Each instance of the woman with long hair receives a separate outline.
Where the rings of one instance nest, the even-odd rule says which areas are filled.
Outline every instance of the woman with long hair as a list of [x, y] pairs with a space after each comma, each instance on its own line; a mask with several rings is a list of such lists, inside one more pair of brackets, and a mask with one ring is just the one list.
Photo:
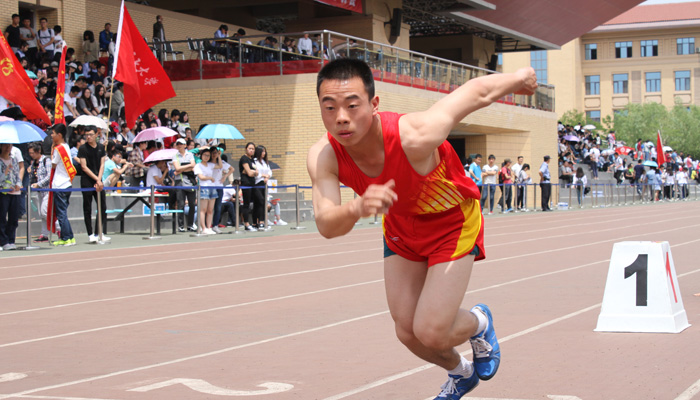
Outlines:
[[577, 192], [578, 205], [581, 206], [583, 199], [585, 196], [585, 188], [587, 185], [587, 178], [582, 168], [583, 167], [578, 167], [574, 177], [572, 183], [576, 188]]
[[180, 137], [186, 138], [186, 130], [187, 128], [191, 128], [190, 126], [188, 113], [186, 111], [182, 111], [181, 113], [180, 111], [180, 120], [178, 126], [178, 130]]
[[254, 156], [255, 180], [255, 186], [253, 194], [254, 211], [253, 216], [254, 223], [260, 231], [265, 229], [266, 215], [266, 207], [265, 188], [268, 180], [271, 176], [272, 172], [267, 160], [267, 154], [266, 149], [263, 145], [258, 145], [255, 150]]
[[106, 89], [103, 84], [95, 84], [95, 93], [93, 97], [93, 104], [98, 112], [101, 114], [106, 115], [109, 109], [108, 97]]
[[89, 88], [85, 88], [80, 96], [77, 101], [77, 107], [78, 112], [82, 115], [91, 115], [95, 116], [99, 114], [93, 103], [92, 94], [91, 90]]
[[84, 60], [84, 64], [88, 64], [93, 61], [97, 61], [99, 58], [99, 43], [95, 39], [94, 33], [90, 30], [85, 30], [83, 36], [82, 48], [85, 55]]
[[221, 159], [219, 158], [217, 163], [211, 162], [211, 153], [210, 149], [206, 148], [199, 152], [202, 162], [196, 165], [194, 169], [194, 174], [198, 177], [200, 186], [200, 199], [198, 220], [201, 233], [211, 235], [216, 234], [212, 229], [212, 223], [215, 203], [218, 196], [217, 190], [211, 187], [215, 185], [214, 169], [222, 169]]
[[169, 113], [167, 109], [161, 109], [158, 114], [157, 122], [159, 126], [163, 127], [167, 127], [170, 121], [169, 118]]
[[257, 174], [253, 163], [253, 159], [256, 147], [254, 143], [250, 142], [246, 144], [245, 153], [239, 160], [239, 169], [241, 184], [242, 187], [250, 187], [241, 189], [243, 197], [242, 213], [245, 230], [252, 231], [258, 231], [255, 227], [250, 225], [249, 219], [250, 210], [249, 206], [253, 200], [253, 187], [255, 184], [255, 178]]

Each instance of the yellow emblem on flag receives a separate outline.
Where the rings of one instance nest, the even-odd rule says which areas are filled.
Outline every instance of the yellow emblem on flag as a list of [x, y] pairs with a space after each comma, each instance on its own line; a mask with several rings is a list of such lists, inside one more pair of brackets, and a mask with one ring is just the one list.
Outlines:
[[13, 64], [9, 57], [8, 59], [7, 57], [1, 60], [0, 61], [0, 69], [5, 76], [7, 76], [13, 73], [14, 71]]

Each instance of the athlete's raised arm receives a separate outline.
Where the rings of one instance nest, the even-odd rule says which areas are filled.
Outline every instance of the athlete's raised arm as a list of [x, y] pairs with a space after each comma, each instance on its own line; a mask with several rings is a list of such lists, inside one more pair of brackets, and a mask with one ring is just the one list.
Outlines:
[[338, 176], [338, 166], [336, 157], [328, 140], [325, 136], [311, 147], [307, 156], [307, 167], [312, 183], [312, 197], [315, 221], [320, 233], [327, 238], [341, 236], [351, 231], [355, 223], [361, 218], [376, 214], [385, 213], [397, 198], [393, 189], [395, 185], [393, 179], [383, 185], [370, 185], [364, 194], [345, 204], [341, 204], [340, 182]]
[[401, 142], [405, 152], [411, 162], [419, 162], [431, 156], [436, 148], [447, 138], [452, 128], [470, 113], [487, 106], [504, 96], [511, 93], [533, 95], [537, 87], [535, 71], [529, 67], [510, 74], [494, 74], [472, 79], [454, 91], [437, 102], [426, 111], [407, 114], [400, 121]]

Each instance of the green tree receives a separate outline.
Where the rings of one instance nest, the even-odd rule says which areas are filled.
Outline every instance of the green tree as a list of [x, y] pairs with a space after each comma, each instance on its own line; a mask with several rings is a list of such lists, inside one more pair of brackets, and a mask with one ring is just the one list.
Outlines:
[[565, 112], [559, 120], [563, 123], [561, 124], [575, 126], [580, 124], [582, 125], [586, 125], [590, 124], [596, 126], [596, 130], [601, 130], [602, 126], [600, 122], [591, 119], [583, 112], [577, 110], [577, 109], [573, 109]]

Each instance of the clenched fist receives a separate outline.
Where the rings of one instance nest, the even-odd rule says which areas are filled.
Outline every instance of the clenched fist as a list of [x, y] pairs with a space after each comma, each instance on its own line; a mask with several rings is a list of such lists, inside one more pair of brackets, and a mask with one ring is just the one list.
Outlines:
[[368, 217], [377, 214], [386, 213], [393, 203], [398, 200], [397, 194], [394, 192], [395, 182], [393, 179], [382, 185], [378, 185], [374, 184], [369, 186], [363, 195], [356, 200], [358, 205], [358, 214], [360, 218]]

